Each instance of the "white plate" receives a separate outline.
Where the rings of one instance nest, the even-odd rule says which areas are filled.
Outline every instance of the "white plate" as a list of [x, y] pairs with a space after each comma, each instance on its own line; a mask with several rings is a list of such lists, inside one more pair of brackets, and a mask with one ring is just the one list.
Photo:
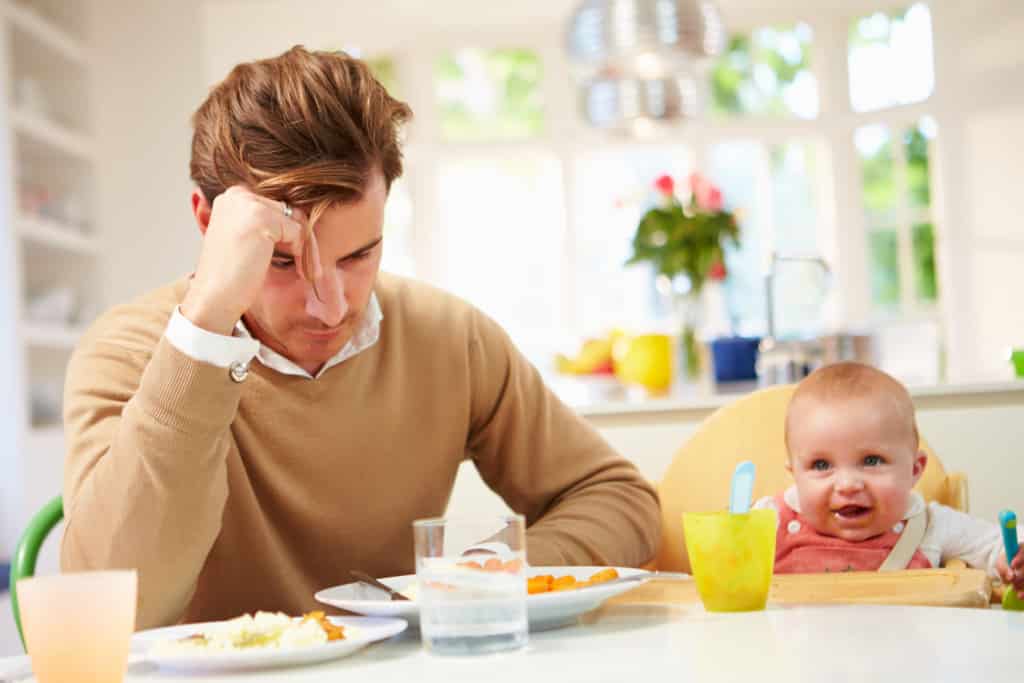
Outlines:
[[346, 638], [313, 646], [284, 649], [272, 649], [254, 648], [240, 651], [212, 652], [207, 651], [185, 652], [152, 652], [158, 642], [190, 636], [211, 623], [180, 625], [144, 631], [135, 634], [132, 639], [132, 651], [142, 653], [146, 659], [161, 668], [185, 672], [202, 672], [233, 671], [283, 667], [315, 663], [347, 656], [376, 641], [387, 639], [405, 630], [408, 624], [405, 620], [393, 618], [339, 617], [328, 617], [332, 623], [346, 627]]
[[[574, 621], [579, 615], [596, 608], [609, 598], [639, 586], [642, 580], [605, 586], [599, 584], [589, 588], [531, 595], [527, 597], [528, 620], [531, 631], [538, 631], [565, 625]], [[419, 626], [419, 610], [416, 601], [391, 601], [383, 591], [357, 582], [326, 588], [315, 594], [315, 599], [323, 603], [361, 614], [380, 617], [399, 617], [407, 620], [411, 626]], [[572, 575], [579, 580], [584, 580], [607, 567], [567, 566], [533, 566], [526, 569], [527, 576], [550, 574], [556, 576]], [[379, 579], [381, 582], [400, 592], [417, 580], [414, 574]], [[615, 567], [620, 577], [647, 574], [645, 570]]]

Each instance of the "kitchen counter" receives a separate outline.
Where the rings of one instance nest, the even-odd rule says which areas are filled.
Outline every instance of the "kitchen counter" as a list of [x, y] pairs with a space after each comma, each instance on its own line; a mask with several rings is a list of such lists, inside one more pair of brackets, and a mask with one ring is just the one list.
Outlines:
[[[756, 382], [742, 382], [705, 386], [690, 384], [661, 397], [650, 397], [645, 392], [624, 388], [613, 380], [602, 378], [591, 379], [559, 378], [551, 381], [555, 391], [584, 417], [598, 418], [602, 416], [633, 415], [679, 412], [712, 412], [727, 403], [758, 388]], [[1024, 380], [1006, 380], [1002, 381], [952, 383], [912, 386], [908, 388], [918, 407], [930, 406], [951, 400], [966, 401], [981, 398], [987, 401], [1011, 401], [1024, 402]]]
[[[1024, 476], [1024, 380], [940, 384], [909, 387], [915, 403], [919, 428], [948, 470], [967, 475], [971, 514], [994, 521], [1000, 509], [1024, 509], [1020, 483]], [[634, 463], [642, 474], [652, 482], [660, 481], [679, 447], [698, 430], [702, 422], [718, 408], [757, 388], [756, 383], [739, 383], [716, 387], [689, 385], [665, 397], [651, 398], [640, 392], [625, 390], [611, 377], [548, 377], [551, 387], [608, 441], [613, 448]], [[449, 508], [450, 516], [473, 516], [505, 512], [509, 508], [485, 486], [469, 460], [461, 469]]]

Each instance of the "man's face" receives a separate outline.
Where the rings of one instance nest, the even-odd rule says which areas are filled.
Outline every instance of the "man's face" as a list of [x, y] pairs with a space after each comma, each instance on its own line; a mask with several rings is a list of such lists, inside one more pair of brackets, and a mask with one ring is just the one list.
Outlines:
[[257, 300], [243, 317], [251, 333], [267, 346], [291, 360], [311, 374], [315, 373], [350, 340], [364, 315], [375, 283], [381, 260], [383, 219], [387, 193], [382, 173], [374, 172], [362, 198], [356, 203], [331, 207], [318, 221], [315, 230], [319, 261], [322, 271], [314, 285], [300, 276], [290, 244], [280, 244], [276, 246], [271, 264]]
[[926, 457], [920, 452], [906, 413], [892, 409], [891, 402], [868, 397], [826, 402], [810, 396], [793, 407], [788, 438], [790, 454], [789, 464], [796, 484], [802, 515], [821, 533], [853, 541], [865, 540], [884, 533], [902, 519], [906, 511], [910, 492], [924, 468]]

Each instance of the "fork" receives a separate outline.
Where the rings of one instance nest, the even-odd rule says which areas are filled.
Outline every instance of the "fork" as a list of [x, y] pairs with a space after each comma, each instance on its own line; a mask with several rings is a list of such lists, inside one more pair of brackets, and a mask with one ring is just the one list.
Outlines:
[[392, 600], [397, 601], [409, 601], [408, 597], [390, 587], [369, 575], [363, 572], [356, 570], [350, 570], [350, 575], [358, 581], [384, 591], [388, 593]]

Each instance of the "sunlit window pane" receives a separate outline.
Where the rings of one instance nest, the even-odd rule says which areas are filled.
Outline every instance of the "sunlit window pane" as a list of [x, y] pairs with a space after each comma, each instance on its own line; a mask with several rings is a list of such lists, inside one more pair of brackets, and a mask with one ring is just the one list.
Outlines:
[[412, 202], [405, 180], [399, 177], [392, 185], [385, 209], [383, 232], [384, 239], [383, 244], [382, 269], [389, 272], [412, 277], [416, 274], [414, 258]]
[[378, 56], [365, 59], [371, 71], [375, 77], [385, 88], [392, 97], [402, 99], [395, 62], [391, 57], [383, 56]]
[[863, 192], [863, 204], [868, 217], [869, 227], [893, 221], [899, 198], [896, 181], [894, 151], [890, 132], [886, 127], [879, 125], [861, 127], [855, 134], [855, 145], [861, 161]]
[[934, 229], [932, 223], [922, 223], [914, 226], [912, 234], [912, 242], [916, 292], [918, 300], [922, 302], [933, 302], [937, 300], [938, 294], [935, 256]]
[[708, 172], [712, 180], [720, 186], [727, 208], [734, 210], [739, 209], [740, 245], [738, 249], [726, 246], [726, 262], [728, 276], [725, 282], [725, 297], [736, 332], [742, 334], [764, 334], [766, 323], [764, 276], [766, 256], [770, 251], [771, 217], [764, 207], [762, 188], [765, 176], [765, 152], [762, 144], [750, 141], [737, 141], [714, 145], [710, 150]]
[[[818, 245], [818, 228], [820, 223], [814, 181], [817, 176], [815, 146], [808, 143], [790, 143], [771, 147], [769, 151], [773, 222], [773, 250], [781, 256], [820, 256]], [[775, 321], [779, 337], [810, 335], [820, 330], [822, 307], [827, 291], [827, 282], [821, 267], [816, 264], [794, 261], [781, 261], [777, 266], [774, 284], [775, 306]]]
[[448, 140], [491, 140], [531, 138], [540, 134], [543, 123], [541, 84], [542, 71], [540, 57], [531, 51], [518, 49], [461, 49], [442, 56], [436, 64], [436, 87], [442, 133]]
[[[815, 144], [798, 142], [768, 147], [755, 141], [736, 141], [712, 146], [709, 157], [709, 176], [721, 186], [727, 208], [737, 211], [741, 230], [740, 248], [727, 250], [728, 277], [725, 282], [726, 299], [735, 333], [759, 335], [767, 332], [765, 276], [772, 252], [785, 256], [818, 255], [818, 202], [815, 191]], [[775, 333], [780, 337], [792, 337], [812, 332], [821, 322], [821, 311], [827, 285], [819, 267], [784, 261], [777, 268], [774, 290]]]
[[439, 285], [474, 303], [502, 324], [516, 342], [535, 360], [547, 360], [562, 329], [562, 321], [559, 316], [565, 218], [560, 164], [551, 154], [511, 154], [501, 159], [470, 159], [442, 161], [439, 172], [439, 224], [442, 228], [441, 245], [435, 252], [444, 255]]
[[894, 307], [900, 304], [900, 280], [898, 234], [894, 228], [890, 230], [874, 230], [869, 233], [870, 269], [872, 299], [875, 304], [884, 307]]
[[814, 184], [818, 174], [814, 144], [791, 143], [770, 148], [771, 178], [773, 198], [773, 215], [775, 226], [775, 249], [782, 253], [798, 253], [807, 254], [817, 252], [819, 219]]
[[933, 119], [926, 118], [917, 125], [907, 130], [904, 136], [904, 147], [907, 164], [907, 186], [910, 206], [917, 208], [928, 208], [930, 204], [929, 144], [936, 134], [936, 126]]
[[728, 51], [716, 62], [711, 71], [711, 111], [720, 116], [751, 115], [792, 116], [807, 119], [817, 117], [819, 108], [817, 82], [809, 67], [812, 32], [809, 26], [802, 23], [790, 28], [761, 28], [748, 35], [736, 35], [731, 39]]
[[931, 17], [927, 4], [917, 3], [900, 12], [878, 12], [854, 21], [850, 30], [848, 58], [851, 102], [854, 110], [860, 112], [876, 110], [899, 105], [923, 101], [932, 94], [935, 82]]
[[654, 275], [649, 264], [624, 265], [632, 254], [632, 241], [639, 219], [654, 201], [653, 183], [660, 175], [671, 175], [681, 191], [691, 170], [691, 154], [685, 147], [653, 147], [607, 150], [583, 156], [576, 165], [575, 214], [575, 246], [573, 255], [576, 271], [575, 281], [577, 326], [583, 334], [596, 335], [618, 326], [641, 327], [668, 313], [654, 288]]

